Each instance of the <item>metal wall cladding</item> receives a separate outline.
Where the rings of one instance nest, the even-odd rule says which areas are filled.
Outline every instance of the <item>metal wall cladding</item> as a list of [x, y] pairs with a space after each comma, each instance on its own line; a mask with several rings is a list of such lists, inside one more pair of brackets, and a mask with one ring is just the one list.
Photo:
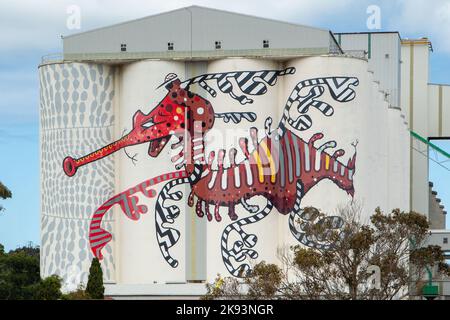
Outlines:
[[362, 50], [366, 51], [366, 58], [368, 58], [368, 69], [374, 72], [374, 80], [379, 82], [380, 89], [386, 94], [386, 98], [393, 107], [400, 107], [400, 97], [401, 77], [400, 73], [401, 51], [401, 41], [398, 33], [351, 33], [349, 34], [337, 34], [337, 38], [339, 39], [342, 49], [350, 54], [354, 51], [358, 51]]

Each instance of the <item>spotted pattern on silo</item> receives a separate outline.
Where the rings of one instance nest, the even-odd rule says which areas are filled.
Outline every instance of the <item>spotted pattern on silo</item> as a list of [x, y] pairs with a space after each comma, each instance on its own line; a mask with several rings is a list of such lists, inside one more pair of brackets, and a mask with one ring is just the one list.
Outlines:
[[[97, 207], [115, 194], [114, 179], [114, 155], [81, 168], [74, 177], [68, 177], [63, 173], [62, 162], [66, 156], [80, 157], [111, 142], [114, 138], [114, 116], [113, 111], [114, 85], [114, 67], [81, 63], [66, 63], [40, 66], [40, 73], [41, 171], [41, 275], [45, 277], [54, 274], [60, 275], [65, 282], [69, 281], [68, 270], [79, 270], [76, 280], [86, 284], [90, 264], [93, 257], [87, 240], [90, 219]], [[109, 246], [102, 261], [105, 281], [114, 281], [115, 267], [113, 246]], [[104, 219], [103, 227], [107, 230], [112, 230], [114, 223], [114, 217], [112, 214]]]

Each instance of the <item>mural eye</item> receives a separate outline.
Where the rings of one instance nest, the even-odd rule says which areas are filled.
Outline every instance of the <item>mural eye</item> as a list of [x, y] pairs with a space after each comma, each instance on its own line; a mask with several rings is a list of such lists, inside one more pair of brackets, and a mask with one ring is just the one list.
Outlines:
[[154, 125], [156, 124], [154, 123], [153, 119], [150, 119], [150, 120], [142, 124], [142, 127], [147, 128], [149, 128], [153, 126]]

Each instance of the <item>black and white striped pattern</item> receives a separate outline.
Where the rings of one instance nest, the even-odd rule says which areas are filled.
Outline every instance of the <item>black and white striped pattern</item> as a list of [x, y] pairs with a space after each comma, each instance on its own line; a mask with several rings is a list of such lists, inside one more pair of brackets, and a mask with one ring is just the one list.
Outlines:
[[[275, 85], [279, 76], [283, 76], [289, 74], [294, 74], [297, 69], [290, 67], [282, 70], [243, 71], [206, 74], [187, 80], [182, 83], [182, 88], [187, 88], [192, 84], [197, 83], [213, 97], [217, 96], [217, 92], [207, 84], [207, 81], [214, 80], [221, 92], [229, 94], [234, 99], [240, 102], [242, 105], [254, 102], [245, 95], [261, 95], [267, 92], [267, 84], [271, 86]], [[244, 95], [236, 95], [234, 91], [233, 84], [229, 79], [233, 78]]]
[[196, 164], [194, 167], [194, 171], [189, 177], [172, 180], [165, 184], [158, 196], [155, 207], [155, 220], [157, 241], [161, 252], [164, 258], [169, 265], [174, 268], [178, 267], [178, 261], [171, 256], [169, 249], [177, 243], [180, 237], [180, 232], [176, 229], [167, 225], [173, 224], [175, 219], [179, 216], [180, 210], [176, 205], [164, 206], [164, 200], [171, 200], [178, 201], [182, 199], [183, 194], [181, 191], [171, 192], [169, 191], [174, 187], [186, 183], [195, 184], [200, 179], [202, 172], [202, 165]]
[[231, 120], [232, 121], [236, 124], [241, 122], [243, 118], [249, 122], [253, 122], [257, 119], [257, 115], [253, 112], [227, 112], [225, 113], [216, 113], [214, 114], [215, 118], [219, 118], [223, 119], [224, 122], [227, 123]]
[[[301, 201], [303, 194], [303, 187], [301, 182], [297, 182], [297, 198], [294, 206], [294, 210], [289, 214], [289, 228], [294, 237], [302, 244], [309, 247], [324, 250], [328, 250], [332, 248], [334, 244], [328, 241], [332, 232], [343, 227], [343, 222], [342, 218], [335, 216], [326, 217], [319, 219], [316, 223], [316, 221], [319, 216], [319, 212], [307, 213], [300, 207]], [[311, 235], [307, 235], [305, 231], [310, 224], [326, 224], [331, 227], [323, 233], [323, 237], [320, 239]]]
[[[354, 77], [328, 77], [324, 78], [318, 78], [310, 79], [299, 82], [290, 95], [286, 103], [282, 119], [280, 121], [278, 132], [280, 137], [285, 130], [287, 122], [288, 124], [297, 130], [303, 131], [309, 129], [312, 125], [312, 120], [310, 116], [306, 114], [311, 106], [319, 110], [325, 116], [331, 116], [334, 112], [333, 107], [327, 103], [316, 99], [323, 95], [325, 91], [325, 86], [328, 87], [330, 94], [335, 101], [342, 102], [348, 102], [354, 99], [356, 95], [354, 88], [350, 87], [359, 85], [359, 80]], [[297, 109], [300, 114], [301, 115], [294, 119], [290, 116], [290, 110], [293, 104], [298, 104]], [[301, 95], [302, 89], [313, 86], [306, 95]]]
[[[237, 262], [243, 262], [248, 257], [255, 260], [258, 256], [258, 252], [252, 249], [257, 243], [257, 236], [253, 234], [248, 234], [241, 228], [245, 225], [252, 224], [261, 220], [267, 216], [271, 211], [274, 205], [267, 199], [267, 205], [263, 210], [249, 217], [243, 218], [228, 225], [223, 231], [221, 241], [221, 251], [224, 264], [231, 275], [242, 278], [248, 275], [251, 270], [250, 266], [246, 263], [242, 263], [235, 267], [233, 264], [232, 259], [233, 259]], [[242, 239], [234, 242], [231, 249], [228, 244], [229, 236], [232, 231], [236, 231]]]

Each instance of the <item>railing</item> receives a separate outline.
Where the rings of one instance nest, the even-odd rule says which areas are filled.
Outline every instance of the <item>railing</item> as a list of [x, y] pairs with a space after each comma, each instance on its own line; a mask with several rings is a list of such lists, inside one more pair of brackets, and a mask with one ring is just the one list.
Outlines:
[[63, 54], [61, 53], [51, 53], [53, 54], [49, 54], [42, 56], [41, 60], [41, 64], [44, 64], [54, 62], [59, 62], [63, 60]]
[[354, 57], [363, 59], [367, 59], [368, 57], [368, 52], [364, 50], [344, 50], [344, 54]]
[[413, 137], [421, 141], [429, 146], [433, 149], [441, 154], [447, 158], [450, 158], [450, 154], [440, 148], [429, 141], [425, 138], [421, 137], [420, 135], [415, 132], [411, 130], [410, 133]]

